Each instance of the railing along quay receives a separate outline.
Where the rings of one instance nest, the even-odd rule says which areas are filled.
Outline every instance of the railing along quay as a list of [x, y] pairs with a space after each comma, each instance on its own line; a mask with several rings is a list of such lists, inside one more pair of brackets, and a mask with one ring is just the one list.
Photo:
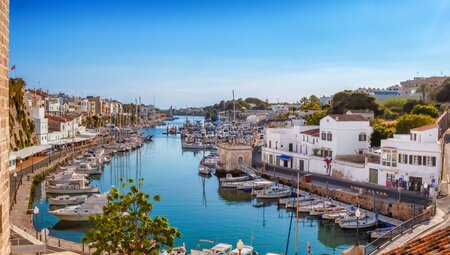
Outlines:
[[365, 255], [369, 255], [372, 254], [384, 246], [390, 243], [398, 237], [407, 231], [424, 222], [431, 219], [436, 213], [436, 206], [432, 206], [429, 210], [403, 223], [387, 232], [367, 245], [365, 247]]

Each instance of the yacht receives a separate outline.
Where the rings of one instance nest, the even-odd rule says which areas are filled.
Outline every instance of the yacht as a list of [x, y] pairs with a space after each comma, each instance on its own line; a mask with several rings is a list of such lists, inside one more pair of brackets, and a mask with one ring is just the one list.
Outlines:
[[256, 192], [256, 198], [259, 199], [267, 199], [280, 198], [287, 197], [291, 195], [291, 189], [289, 188], [284, 188], [276, 186], [271, 186], [273, 187], [269, 187], [262, 190], [258, 190], [258, 192]]
[[46, 176], [46, 179], [49, 184], [49, 185], [64, 184], [68, 184], [74, 181], [82, 180], [86, 180], [86, 182], [88, 182], [87, 177], [87, 175], [83, 174], [79, 174], [74, 172], [75, 168], [72, 168], [72, 169], [64, 171], [64, 172], [57, 174], [52, 174], [48, 176]]
[[78, 173], [88, 174], [93, 175], [100, 174], [102, 173], [101, 168], [97, 167], [93, 167], [91, 164], [87, 163], [79, 163], [75, 171]]
[[62, 184], [50, 185], [46, 186], [46, 193], [51, 194], [81, 194], [98, 193], [99, 191], [98, 187], [87, 185], [85, 180], [78, 180], [68, 184]]
[[65, 208], [49, 211], [49, 213], [54, 215], [62, 221], [88, 221], [90, 216], [98, 215], [103, 213], [103, 208], [108, 202], [107, 198], [107, 194], [97, 194], [89, 197], [83, 204], [74, 206], [70, 206]]
[[87, 199], [87, 195], [72, 196], [66, 195], [61, 195], [63, 196], [58, 196], [53, 198], [49, 198], [48, 201], [49, 205], [74, 205], [82, 203]]

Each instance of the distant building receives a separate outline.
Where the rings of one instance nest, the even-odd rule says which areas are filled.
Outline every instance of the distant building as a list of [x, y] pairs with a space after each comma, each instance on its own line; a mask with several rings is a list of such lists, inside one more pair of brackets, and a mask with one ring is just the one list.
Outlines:
[[98, 96], [87, 96], [86, 98], [88, 101], [89, 106], [88, 107], [87, 112], [88, 112], [92, 115], [101, 115], [102, 111], [102, 107], [100, 97]]
[[423, 85], [425, 85], [426, 89], [429, 90], [433, 89], [442, 85], [444, 81], [450, 77], [446, 76], [433, 76], [431, 77], [415, 77], [411, 80], [404, 81], [400, 82], [400, 86], [402, 87], [402, 93], [405, 94], [412, 94], [421, 93], [420, 88]]
[[332, 101], [332, 96], [327, 96], [323, 95], [320, 99], [320, 105], [323, 106], [327, 104], [330, 104], [331, 99]]

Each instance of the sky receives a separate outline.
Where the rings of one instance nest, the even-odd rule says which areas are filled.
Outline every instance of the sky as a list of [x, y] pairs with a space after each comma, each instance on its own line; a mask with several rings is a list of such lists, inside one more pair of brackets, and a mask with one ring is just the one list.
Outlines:
[[143, 103], [154, 103], [160, 108], [210, 105], [225, 99], [231, 99], [233, 88], [237, 98], [256, 97], [274, 102], [294, 102], [307, 95], [330, 95], [341, 90], [362, 87], [386, 87], [417, 76], [450, 75], [450, 1], [438, 0], [375, 0], [357, 1], [313, 0], [309, 1], [269, 0], [151, 0], [10, 0], [10, 65], [16, 65], [16, 70], [11, 71], [11, 76], [24, 78], [30, 88], [41, 88], [54, 92], [63, 92], [77, 96], [95, 95], [131, 102], [140, 97]]

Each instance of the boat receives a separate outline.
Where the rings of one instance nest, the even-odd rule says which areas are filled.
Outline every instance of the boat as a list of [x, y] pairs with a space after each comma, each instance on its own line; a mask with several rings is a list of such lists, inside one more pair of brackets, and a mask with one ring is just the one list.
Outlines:
[[348, 216], [348, 212], [346, 210], [342, 210], [342, 211], [335, 212], [331, 212], [322, 214], [322, 219], [333, 220], [337, 219], [338, 218], [343, 218], [347, 216]]
[[69, 206], [65, 208], [49, 211], [49, 213], [54, 215], [62, 221], [88, 221], [89, 217], [103, 213], [103, 208], [108, 202], [107, 198], [107, 194], [95, 194], [86, 199], [84, 203], [80, 205], [73, 206]]
[[185, 255], [186, 253], [185, 243], [183, 243], [182, 246], [172, 248], [170, 251], [165, 249], [161, 250], [159, 253], [159, 255]]
[[80, 173], [92, 175], [102, 174], [102, 172], [101, 168], [97, 167], [90, 166], [92, 165], [88, 163], [78, 163], [80, 164], [76, 167], [75, 172]]
[[320, 201], [314, 200], [316, 201], [312, 201], [309, 203], [307, 202], [303, 205], [298, 207], [298, 212], [308, 212], [308, 213], [312, 210], [317, 208], [321, 208], [325, 205], [322, 203], [329, 203], [327, 202]]
[[358, 217], [360, 218], [353, 217], [345, 219], [345, 218], [340, 220], [339, 222], [339, 226], [344, 229], [356, 229], [357, 227], [361, 229], [373, 227], [377, 225], [378, 221], [376, 218], [365, 215], [365, 217]]
[[218, 156], [209, 156], [205, 157], [202, 161], [205, 166], [209, 166], [212, 167], [216, 166], [217, 162], [218, 164], [218, 158], [219, 160]]
[[76, 173], [74, 172], [75, 168], [72, 168], [72, 169], [64, 171], [64, 172], [57, 174], [52, 174], [48, 176], [46, 176], [46, 179], [49, 184], [49, 185], [64, 184], [68, 184], [74, 181], [80, 180], [84, 180], [88, 183], [89, 181], [86, 174], [82, 174]]
[[237, 187], [236, 187], [238, 190], [251, 191], [252, 189], [257, 190], [263, 189], [272, 185], [273, 185], [273, 183], [272, 181], [264, 180], [252, 180], [254, 181], [249, 181], [238, 183]]
[[290, 188], [284, 188], [276, 186], [271, 186], [273, 187], [269, 187], [262, 190], [258, 190], [256, 197], [258, 199], [266, 199], [281, 198], [291, 196], [291, 192], [292, 193]]
[[320, 202], [321, 201], [314, 199], [316, 198], [311, 197], [307, 196], [309, 197], [304, 197], [298, 198], [298, 202], [293, 198], [289, 198], [293, 200], [286, 201], [284, 205], [286, 209], [295, 208], [298, 206], [300, 206], [298, 207], [310, 205], [311, 203], [316, 204]]
[[308, 213], [312, 216], [321, 216], [326, 213], [336, 213], [341, 212], [346, 209], [342, 207], [331, 204], [327, 204], [322, 208], [315, 208], [313, 209]]
[[49, 198], [48, 201], [49, 205], [73, 205], [82, 203], [87, 199], [87, 195], [72, 196], [66, 195], [61, 195], [63, 196], [58, 196], [53, 198]]
[[202, 150], [200, 149], [205, 149], [205, 145], [204, 144], [200, 142], [190, 143], [186, 142], [182, 142], [182, 148], [185, 149], [197, 149]]
[[210, 168], [204, 165], [200, 164], [198, 168], [198, 170], [199, 174], [206, 175], [210, 175], [212, 172], [212, 168]]
[[232, 254], [249, 255], [253, 255], [254, 248], [252, 246], [243, 244], [242, 248], [241, 250], [237, 250], [239, 249], [237, 248], [233, 250], [228, 254]]
[[233, 177], [232, 174], [226, 174], [226, 177], [224, 178], [219, 178], [220, 182], [236, 182], [245, 181], [249, 180], [249, 176], [245, 175], [246, 176], [241, 176]]
[[46, 186], [46, 193], [51, 194], [82, 194], [97, 193], [99, 192], [99, 188], [95, 186], [86, 185], [86, 181], [82, 180], [78, 180], [68, 184], [62, 184], [50, 185]]

